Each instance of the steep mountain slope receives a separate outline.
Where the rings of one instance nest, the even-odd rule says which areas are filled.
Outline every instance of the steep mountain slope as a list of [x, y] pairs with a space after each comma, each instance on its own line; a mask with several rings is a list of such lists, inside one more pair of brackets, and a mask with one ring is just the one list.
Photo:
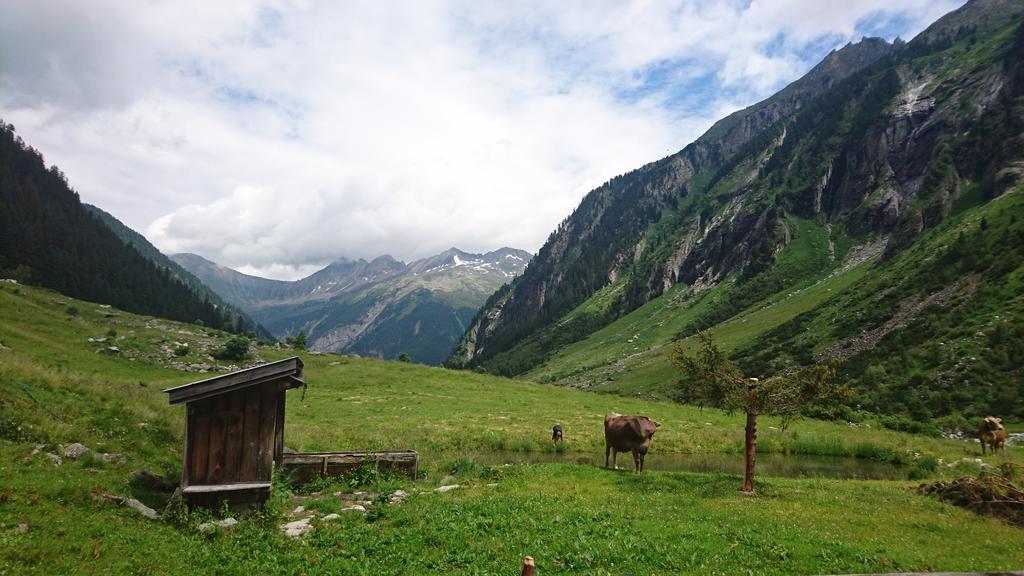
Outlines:
[[[477, 319], [451, 361], [452, 365], [473, 365], [514, 346], [528, 335], [550, 324], [603, 287], [618, 280], [647, 249], [647, 236], [659, 221], [676, 217], [688, 200], [700, 195], [716, 170], [735, 156], [738, 150], [779, 120], [790, 116], [837, 83], [892, 52], [894, 47], [879, 39], [867, 39], [832, 53], [805, 76], [769, 99], [728, 116], [714, 125], [708, 132], [678, 153], [611, 180], [587, 195], [576, 210], [558, 227], [521, 277], [505, 292], [494, 296], [481, 316]], [[570, 338], [587, 333], [589, 324]], [[634, 297], [626, 306], [637, 304]]]
[[228, 315], [228, 326], [232, 326], [236, 332], [254, 332], [258, 337], [272, 339], [272, 334], [239, 309], [227, 303], [194, 275], [162, 253], [142, 235], [125, 225], [112, 215], [93, 205], [83, 204], [84, 208], [103, 222], [124, 242], [135, 248], [139, 253], [158, 266], [170, 273], [173, 278], [188, 285], [198, 297], [213, 304]]
[[73, 297], [113, 305], [124, 310], [184, 321], [200, 321], [214, 328], [235, 328], [232, 316], [196, 292], [166, 269], [155, 264], [131, 245], [125, 242], [82, 204], [62, 173], [55, 167], [47, 168], [41, 155], [22, 141], [14, 132], [14, 127], [0, 122], [0, 276], [49, 287]]
[[245, 310], [279, 337], [305, 331], [311, 349], [392, 358], [405, 351], [414, 361], [437, 364], [446, 358], [487, 296], [521, 272], [531, 256], [524, 251], [506, 248], [485, 254], [470, 254], [453, 248], [440, 254], [407, 264], [384, 255], [371, 261], [341, 259], [305, 278], [292, 282], [269, 280], [246, 275], [191, 254], [178, 254], [171, 258], [196, 275], [229, 302]]
[[[756, 335], [820, 304], [856, 281], [856, 275], [874, 274], [874, 261], [893, 262], [952, 216], [1001, 196], [1021, 178], [1024, 35], [1019, 25], [1024, 3], [1018, 0], [975, 0], [943, 18], [908, 44], [866, 40], [833, 53], [808, 75], [766, 101], [723, 120], [680, 153], [620, 177], [591, 192], [553, 234], [523, 275], [508, 288], [493, 295], [470, 327], [449, 363], [507, 374], [525, 374], [557, 382], [607, 385], [602, 375], [634, 381], [633, 392], [676, 380], [669, 370], [642, 375], [643, 368], [625, 358], [706, 328], [735, 328], [734, 350], [757, 344]], [[825, 348], [857, 331], [871, 329], [878, 314], [845, 319], [841, 333], [817, 332]], [[760, 311], [757, 329], [730, 325]], [[782, 355], [787, 362], [808, 362], [814, 354]], [[854, 289], [864, 300], [875, 288], [859, 284]], [[908, 266], [886, 268], [889, 274], [909, 273]], [[770, 307], [792, 295], [788, 302], [770, 314]], [[642, 318], [657, 323], [653, 326], [630, 324]], [[911, 387], [926, 386], [920, 376]], [[640, 329], [624, 334], [626, 324]]]

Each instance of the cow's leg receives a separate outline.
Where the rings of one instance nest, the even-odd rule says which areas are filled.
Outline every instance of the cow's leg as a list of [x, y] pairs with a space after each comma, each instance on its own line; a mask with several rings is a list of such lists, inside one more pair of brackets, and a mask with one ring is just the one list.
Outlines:
[[609, 456], [611, 448], [610, 446], [611, 445], [606, 442], [606, 457], [605, 468], [607, 469], [609, 466]]
[[985, 449], [986, 445], [984, 437], [979, 439], [981, 445], [983, 457], [985, 454]]
[[639, 449], [635, 448], [631, 450], [634, 462], [634, 472], [639, 474], [641, 470], [641, 457]]
[[647, 452], [646, 448], [641, 448], [640, 450], [639, 469], [640, 472], [643, 472], [644, 468], [645, 461], [645, 457]]
[[617, 470], [618, 469], [617, 464], [617, 455], [618, 451], [613, 447], [611, 451], [612, 457], [612, 461], [613, 469]]

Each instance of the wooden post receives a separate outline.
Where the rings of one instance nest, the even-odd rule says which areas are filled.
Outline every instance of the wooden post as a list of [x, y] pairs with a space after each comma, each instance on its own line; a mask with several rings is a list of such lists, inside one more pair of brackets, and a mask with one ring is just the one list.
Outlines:
[[525, 556], [523, 560], [521, 576], [535, 576], [535, 565], [533, 557], [529, 556]]
[[743, 492], [752, 493], [754, 489], [753, 484], [756, 456], [756, 419], [757, 415], [754, 409], [752, 397], [756, 389], [759, 382], [757, 378], [750, 378], [747, 384], [748, 389], [748, 393], [751, 397], [749, 400], [748, 409], [746, 413], [745, 442], [745, 460]]

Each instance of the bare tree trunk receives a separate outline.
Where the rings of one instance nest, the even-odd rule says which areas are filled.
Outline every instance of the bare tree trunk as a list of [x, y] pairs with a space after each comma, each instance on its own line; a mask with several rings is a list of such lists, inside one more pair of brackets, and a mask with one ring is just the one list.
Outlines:
[[753, 482], [756, 454], [756, 413], [752, 412], [747, 412], [746, 416], [745, 439], [745, 460], [743, 492], [753, 493]]

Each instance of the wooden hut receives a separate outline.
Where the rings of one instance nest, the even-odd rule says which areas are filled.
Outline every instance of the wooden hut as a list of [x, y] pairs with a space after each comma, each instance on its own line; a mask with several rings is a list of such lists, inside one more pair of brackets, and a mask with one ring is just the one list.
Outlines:
[[306, 385], [301, 378], [303, 365], [299, 358], [295, 357], [164, 390], [169, 394], [170, 404], [186, 403], [186, 424], [181, 485], [183, 497], [190, 506], [216, 507], [226, 500], [231, 506], [259, 506], [269, 497], [274, 462], [281, 464], [284, 444], [285, 392], [289, 389]]

